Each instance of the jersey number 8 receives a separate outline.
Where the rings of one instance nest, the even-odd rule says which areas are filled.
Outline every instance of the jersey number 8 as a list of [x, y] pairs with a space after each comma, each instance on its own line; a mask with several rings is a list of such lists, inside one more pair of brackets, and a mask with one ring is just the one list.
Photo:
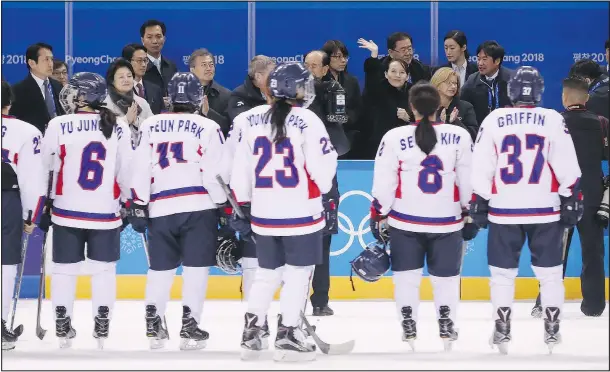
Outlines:
[[442, 187], [442, 177], [439, 171], [443, 170], [443, 164], [439, 157], [435, 155], [429, 155], [419, 164], [424, 168], [419, 172], [418, 179], [418, 186], [423, 193], [430, 194], [437, 194]]
[[[286, 138], [282, 141], [274, 144], [266, 137], [260, 136], [254, 141], [253, 155], [261, 155], [255, 169], [255, 188], [272, 188], [274, 184], [274, 178], [282, 188], [293, 188], [297, 186], [299, 182], [299, 175], [296, 167], [294, 164], [294, 152], [293, 147], [289, 138]], [[284, 169], [275, 170], [274, 176], [260, 176], [261, 173], [275, 155], [283, 156], [283, 161]]]

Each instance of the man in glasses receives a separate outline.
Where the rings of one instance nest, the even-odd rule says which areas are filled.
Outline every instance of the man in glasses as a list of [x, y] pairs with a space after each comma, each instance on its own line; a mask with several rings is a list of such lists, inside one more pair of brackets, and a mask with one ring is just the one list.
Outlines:
[[148, 102], [152, 112], [156, 115], [160, 114], [164, 106], [162, 91], [160, 87], [150, 82], [143, 79], [143, 78], [146, 73], [149, 62], [150, 64], [147, 54], [147, 48], [140, 44], [134, 43], [125, 46], [122, 51], [122, 57], [130, 62], [135, 72], [134, 81], [134, 93]]

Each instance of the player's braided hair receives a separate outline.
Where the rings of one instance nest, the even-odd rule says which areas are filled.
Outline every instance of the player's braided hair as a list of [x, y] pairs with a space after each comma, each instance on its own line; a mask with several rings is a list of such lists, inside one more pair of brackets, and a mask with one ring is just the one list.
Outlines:
[[275, 133], [274, 143], [279, 143], [283, 141], [286, 137], [285, 121], [291, 110], [291, 105], [284, 99], [277, 99], [273, 104], [267, 115], [271, 115], [271, 123]]
[[108, 139], [111, 137], [115, 127], [117, 123], [117, 118], [116, 114], [106, 107], [104, 103], [96, 102], [89, 103], [88, 106], [98, 111], [100, 115], [100, 122], [101, 130], [106, 139]]
[[437, 138], [436, 133], [428, 116], [435, 115], [440, 104], [440, 96], [438, 90], [430, 84], [421, 82], [413, 86], [409, 92], [409, 100], [414, 109], [423, 117], [417, 126], [415, 132], [416, 144], [424, 153], [429, 154], [434, 148], [437, 142]]

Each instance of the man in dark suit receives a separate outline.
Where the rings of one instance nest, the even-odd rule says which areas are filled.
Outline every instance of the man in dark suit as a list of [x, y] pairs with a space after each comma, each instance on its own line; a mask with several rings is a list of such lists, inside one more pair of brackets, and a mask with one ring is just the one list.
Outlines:
[[501, 66], [504, 57], [505, 51], [496, 41], [486, 41], [477, 47], [477, 63], [479, 71], [471, 74], [462, 88], [461, 97], [462, 100], [469, 102], [473, 105], [479, 127], [487, 115], [492, 111], [498, 108], [509, 107], [513, 107], [508, 95], [507, 85], [510, 78], [514, 75], [514, 71]]
[[228, 115], [228, 102], [232, 92], [214, 80], [215, 74], [215, 66], [214, 57], [206, 48], [195, 50], [189, 58], [189, 65], [190, 71], [197, 77], [204, 88], [205, 97], [201, 109], [201, 113], [206, 117], [214, 121], [219, 125], [226, 137], [230, 128], [231, 122]]
[[149, 61], [144, 79], [161, 87], [165, 97], [167, 86], [173, 76], [178, 70], [175, 63], [167, 59], [160, 54], [165, 42], [166, 27], [163, 22], [156, 20], [148, 20], [140, 27], [140, 32], [142, 44], [146, 47], [148, 55]]
[[609, 109], [609, 86], [610, 80], [607, 74], [603, 73], [600, 65], [596, 62], [590, 59], [582, 59], [573, 64], [570, 70], [569, 74], [583, 78], [589, 85], [589, 97], [585, 107], [590, 111], [598, 115], [603, 116], [607, 119], [609, 119]]
[[122, 51], [122, 57], [130, 62], [135, 72], [134, 81], [134, 93], [148, 102], [152, 112], [156, 115], [160, 113], [164, 108], [163, 95], [160, 87], [150, 82], [143, 79], [150, 61], [147, 55], [147, 50], [142, 44], [133, 43], [125, 46]]
[[53, 56], [52, 47], [45, 43], [36, 43], [28, 47], [26, 51], [26, 61], [29, 72], [28, 76], [23, 80], [13, 86], [13, 91], [15, 100], [11, 107], [10, 114], [37, 127], [43, 134], [50, 120], [55, 117], [65, 113], [59, 102], [59, 94], [62, 88], [61, 84], [53, 79], [50, 79], [53, 73]]

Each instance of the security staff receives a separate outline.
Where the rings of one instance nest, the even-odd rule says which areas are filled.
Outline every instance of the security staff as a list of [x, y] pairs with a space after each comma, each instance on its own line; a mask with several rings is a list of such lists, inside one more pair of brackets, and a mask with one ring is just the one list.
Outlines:
[[570, 75], [578, 76], [586, 80], [588, 84], [588, 92], [589, 98], [586, 104], [586, 108], [595, 114], [603, 116], [607, 119], [610, 119], [609, 88], [610, 79], [608, 75], [604, 73], [602, 67], [596, 62], [590, 59], [582, 59], [573, 64], [570, 70]]
[[[577, 225], [582, 249], [582, 260], [581, 287], [583, 299], [580, 310], [587, 316], [600, 316], [605, 308], [604, 236], [604, 228], [608, 228], [608, 222], [599, 217], [597, 213], [604, 192], [602, 164], [602, 160], [608, 160], [608, 147], [606, 139], [608, 128], [608, 120], [604, 117], [587, 110], [585, 106], [589, 97], [589, 81], [578, 76], [570, 76], [563, 81], [562, 101], [566, 111], [562, 113], [573, 141], [582, 175], [580, 184], [583, 195], [585, 208], [583, 217]], [[567, 242], [565, 256], [567, 258], [574, 229], [570, 229]], [[540, 312], [540, 296], [531, 314], [537, 317], [537, 307]], [[564, 277], [568, 259], [564, 259]]]

